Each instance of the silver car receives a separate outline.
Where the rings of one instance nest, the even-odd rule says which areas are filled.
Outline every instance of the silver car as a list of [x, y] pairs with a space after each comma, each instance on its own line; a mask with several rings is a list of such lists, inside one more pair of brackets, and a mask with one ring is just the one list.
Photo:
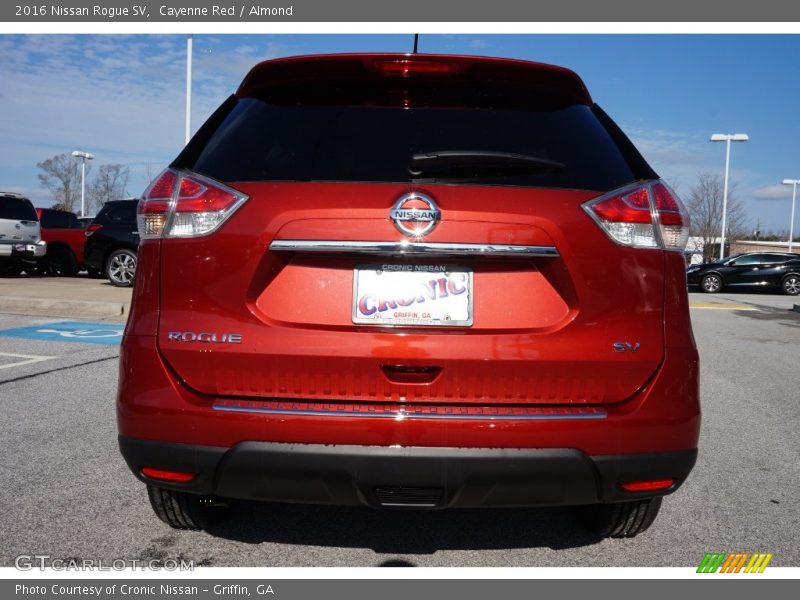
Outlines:
[[18, 275], [28, 263], [33, 265], [36, 259], [43, 257], [46, 253], [46, 244], [41, 238], [41, 231], [38, 216], [30, 200], [18, 194], [9, 192], [0, 192], [0, 276], [6, 277]]

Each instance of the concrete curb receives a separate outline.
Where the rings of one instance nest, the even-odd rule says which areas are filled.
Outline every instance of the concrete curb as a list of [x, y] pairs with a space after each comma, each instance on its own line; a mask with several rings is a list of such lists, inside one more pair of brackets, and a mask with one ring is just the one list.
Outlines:
[[125, 320], [129, 309], [129, 303], [111, 302], [85, 301], [17, 296], [0, 296], [0, 312], [4, 312], [29, 315], [79, 317], [93, 317], [112, 318], [116, 320]]

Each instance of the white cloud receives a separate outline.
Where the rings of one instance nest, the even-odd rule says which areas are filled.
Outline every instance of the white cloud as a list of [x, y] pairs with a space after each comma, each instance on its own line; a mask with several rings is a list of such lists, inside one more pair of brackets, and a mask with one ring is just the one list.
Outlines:
[[681, 196], [688, 196], [689, 190], [696, 181], [699, 171], [713, 171], [719, 168], [718, 161], [712, 156], [700, 137], [690, 133], [628, 125], [622, 122], [620, 125], [637, 148], [647, 161], [660, 176], [670, 182]]
[[[174, 158], [183, 145], [185, 85], [185, 38], [180, 36], [0, 36], [0, 49], [4, 56], [0, 69], [1, 88], [0, 97], [0, 152], [0, 185], [3, 189], [24, 188], [26, 194], [39, 204], [48, 204], [46, 194], [36, 187], [36, 163], [56, 154], [82, 148], [94, 153], [98, 163], [117, 162], [129, 165], [132, 173], [130, 192], [140, 193], [147, 182], [146, 170], [155, 174]], [[212, 54], [195, 57], [193, 100], [193, 123], [195, 130], [236, 87], [248, 69], [260, 60], [281, 51], [276, 45], [266, 44], [232, 52], [219, 48]]]
[[479, 39], [474, 39], [469, 42], [469, 46], [474, 49], [483, 49], [487, 48], [491, 45], [487, 40], [482, 38], [477, 38]]
[[791, 199], [792, 195], [792, 187], [785, 185], [779, 184], [777, 185], [770, 185], [755, 189], [752, 193], [752, 197], [759, 200], [780, 200]]
[[703, 165], [710, 162], [707, 149], [700, 145], [697, 137], [683, 132], [661, 130], [657, 129], [633, 128], [624, 128], [634, 144], [649, 162], [669, 167], [682, 167], [691, 166], [695, 172]]

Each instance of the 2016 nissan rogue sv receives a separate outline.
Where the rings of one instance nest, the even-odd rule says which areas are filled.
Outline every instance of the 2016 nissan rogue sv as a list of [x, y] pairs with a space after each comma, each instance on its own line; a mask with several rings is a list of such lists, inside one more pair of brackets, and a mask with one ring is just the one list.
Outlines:
[[146, 192], [137, 209], [141, 241], [133, 302], [122, 346], [117, 410], [121, 451], [134, 474], [146, 484], [155, 514], [174, 528], [204, 528], [217, 503], [235, 499], [419, 508], [575, 505], [581, 522], [601, 536], [630, 537], [650, 527], [664, 497], [681, 486], [695, 463], [699, 429], [698, 358], [689, 320], [683, 252], [689, 225], [685, 208], [609, 117], [594, 103], [580, 78], [570, 70], [531, 62], [466, 56], [371, 54], [298, 57], [267, 61], [257, 65]]

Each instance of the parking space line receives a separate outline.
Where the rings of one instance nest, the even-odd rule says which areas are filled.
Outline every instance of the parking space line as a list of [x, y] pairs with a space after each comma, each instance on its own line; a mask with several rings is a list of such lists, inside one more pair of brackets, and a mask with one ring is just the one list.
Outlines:
[[756, 311], [761, 310], [756, 307], [750, 305], [738, 304], [703, 303], [692, 303], [688, 306], [691, 308], [698, 309], [725, 310]]
[[13, 362], [8, 364], [0, 365], [0, 369], [4, 369], [32, 364], [57, 358], [52, 356], [28, 355], [12, 353], [0, 352], [0, 357], [4, 357], [19, 358], [23, 360]]

